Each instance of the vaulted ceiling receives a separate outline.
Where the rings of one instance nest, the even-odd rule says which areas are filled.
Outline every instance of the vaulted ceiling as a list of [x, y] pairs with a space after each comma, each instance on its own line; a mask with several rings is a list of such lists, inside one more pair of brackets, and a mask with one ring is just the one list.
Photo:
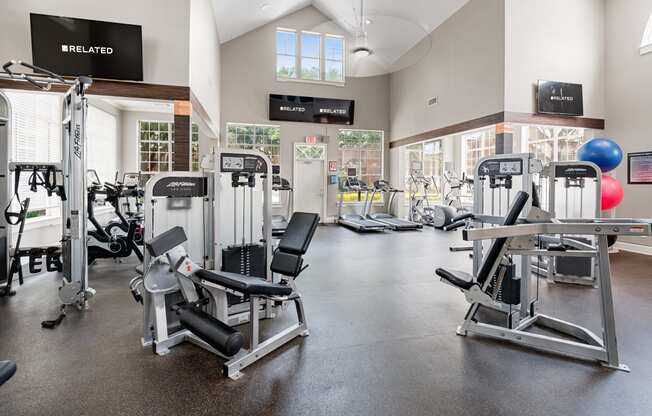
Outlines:
[[[226, 42], [257, 28], [308, 6], [312, 5], [333, 21], [338, 23], [342, 28], [351, 28], [355, 23], [360, 9], [360, 0], [213, 0], [213, 7], [220, 37], [222, 43]], [[414, 22], [423, 29], [423, 36], [436, 28], [466, 3], [469, 0], [365, 0], [365, 7], [369, 15], [398, 17], [404, 20]], [[401, 31], [392, 31], [391, 36], [401, 44]], [[412, 38], [409, 43], [413, 42]]]

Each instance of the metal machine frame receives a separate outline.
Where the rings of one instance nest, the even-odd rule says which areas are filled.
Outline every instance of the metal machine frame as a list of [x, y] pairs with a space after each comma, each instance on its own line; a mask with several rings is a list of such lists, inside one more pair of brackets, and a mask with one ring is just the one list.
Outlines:
[[[145, 221], [145, 241], [150, 240], [176, 223], [170, 223], [160, 218], [157, 208], [160, 204], [166, 204], [165, 212], [180, 212], [196, 203], [201, 203], [202, 218], [185, 218], [189, 222], [202, 224], [198, 228], [204, 232], [202, 236], [188, 229], [190, 240], [202, 241], [203, 249], [201, 253], [189, 252], [190, 257], [197, 258], [202, 269], [218, 271], [222, 270], [221, 253], [224, 244], [220, 236], [227, 232], [219, 220], [225, 209], [224, 203], [238, 204], [236, 200], [224, 202], [220, 200], [220, 195], [231, 194], [230, 177], [228, 178], [229, 185], [224, 184], [222, 176], [230, 173], [221, 171], [220, 164], [222, 157], [244, 155], [256, 157], [270, 168], [271, 163], [267, 156], [257, 151], [237, 149], [221, 149], [205, 157], [202, 163], [203, 172], [163, 172], [151, 177], [145, 187], [144, 207]], [[142, 346], [153, 345], [156, 353], [160, 355], [168, 354], [170, 348], [188, 339], [188, 330], [179, 330], [178, 323], [167, 321], [170, 304], [178, 301], [179, 285], [164, 257], [154, 259], [145, 249], [142, 275], [131, 280], [130, 287], [137, 301], [143, 303], [144, 313]], [[232, 303], [228, 299], [235, 294], [209, 283], [202, 286], [211, 296], [214, 314], [230, 325], [237, 325], [251, 321], [251, 302]], [[271, 171], [262, 172], [263, 212], [263, 237], [266, 253], [266, 280], [273, 283], [274, 277], [270, 270], [272, 255], [271, 193], [272, 179]], [[256, 303], [259, 319], [273, 318], [277, 316], [279, 307], [273, 300], [265, 299]], [[254, 191], [250, 189], [248, 201], [253, 201]], [[238, 227], [234, 220], [233, 227]]]
[[[589, 219], [601, 217], [601, 169], [592, 162], [578, 161], [564, 161], [562, 162], [551, 162], [545, 166], [540, 178], [542, 190], [545, 186], [548, 192], [541, 192], [548, 199], [542, 204], [553, 218], [566, 219]], [[550, 282], [579, 284], [597, 287], [599, 268], [597, 262], [590, 258], [589, 272], [581, 274], [562, 273], [565, 271], [577, 270], [578, 266], [571, 257], [556, 256], [548, 259], [542, 259], [535, 261], [532, 265], [534, 271], [547, 277]], [[542, 236], [543, 244], [553, 244], [562, 245], [571, 250], [591, 250], [596, 244], [595, 239], [579, 239], [567, 233], [558, 237]], [[584, 190], [589, 186], [593, 187], [594, 201], [585, 201], [585, 194], [590, 194]], [[564, 181], [564, 195], [557, 195], [557, 185], [559, 181]], [[564, 213], [557, 212], [558, 202], [564, 200]], [[586, 202], [591, 202], [594, 209], [584, 213]], [[578, 216], [574, 216], [570, 205], [576, 205], [579, 210]], [[571, 193], [571, 189], [577, 190]]]
[[[89, 77], [79, 77], [73, 80], [68, 80], [52, 72], [21, 61], [10, 61], [2, 66], [4, 73], [0, 73], [0, 78], [26, 82], [41, 90], [50, 90], [52, 85], [62, 85], [69, 88], [63, 98], [62, 125], [62, 161], [59, 168], [63, 176], [63, 184], [67, 197], [62, 203], [62, 235], [63, 281], [58, 293], [63, 305], [74, 305], [81, 309], [87, 308], [89, 299], [96, 293], [88, 284], [86, 233], [87, 229], [86, 218], [86, 183], [87, 137], [86, 126], [87, 104], [86, 92], [93, 82]], [[3, 190], [7, 189], [10, 165], [3, 169], [4, 177]], [[34, 72], [32, 73], [19, 73], [12, 70], [15, 65]], [[5, 244], [9, 245], [10, 241], [7, 228], [7, 239]], [[6, 96], [0, 96], [5, 101]]]
[[[527, 257], [534, 256], [559, 256], [590, 257], [596, 260], [600, 269], [599, 283], [603, 337], [599, 336], [582, 326], [531, 310], [527, 317], [523, 317], [513, 328], [478, 322], [475, 315], [480, 305], [492, 307], [497, 303], [484, 292], [492, 280], [487, 280], [481, 289], [475, 287], [465, 293], [467, 299], [472, 305], [466, 315], [464, 322], [457, 330], [458, 336], [474, 333], [511, 342], [540, 350], [553, 352], [577, 358], [598, 361], [604, 366], [615, 370], [630, 371], [628, 367], [619, 360], [616, 334], [608, 248], [608, 235], [639, 236], [652, 235], [652, 227], [649, 220], [622, 219], [593, 219], [591, 220], [557, 220], [553, 222], [521, 224], [480, 229], [463, 230], [465, 239], [476, 241], [505, 238], [507, 241], [494, 265], [494, 274], [504, 255]], [[543, 250], [536, 248], [536, 237], [540, 235], [557, 235], [566, 234], [597, 236], [597, 247], [590, 250], [576, 250], [567, 252]], [[548, 328], [577, 340], [529, 332], [526, 330], [535, 325]]]
[[[524, 191], [530, 194], [536, 177], [543, 169], [541, 162], [530, 153], [521, 153], [519, 154], [506, 154], [489, 156], [478, 160], [474, 170], [474, 195], [472, 227], [478, 229], [501, 223], [513, 199], [518, 191]], [[510, 319], [518, 322], [521, 316], [528, 316], [529, 310], [533, 307], [530, 292], [529, 279], [525, 278], [530, 275], [531, 261], [530, 257], [522, 257], [516, 266], [517, 277], [520, 277], [520, 304], [515, 307], [501, 307], [500, 310], [511, 314]], [[484, 247], [482, 241], [473, 241], [473, 273], [477, 274], [482, 264]], [[521, 214], [522, 219], [527, 217], [532, 207], [532, 198], [529, 198]], [[514, 162], [520, 166], [520, 172], [500, 172], [503, 166], [513, 167]], [[514, 176], [520, 177], [521, 187], [514, 188]]]

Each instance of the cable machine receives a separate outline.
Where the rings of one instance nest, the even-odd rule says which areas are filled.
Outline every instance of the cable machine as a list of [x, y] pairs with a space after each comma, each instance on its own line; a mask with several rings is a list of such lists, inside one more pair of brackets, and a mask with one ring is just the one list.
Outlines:
[[[96, 293], [88, 285], [87, 255], [86, 238], [87, 233], [86, 206], [86, 150], [87, 138], [86, 133], [87, 99], [85, 95], [93, 80], [87, 77], [79, 77], [73, 80], [65, 79], [61, 76], [50, 71], [24, 62], [11, 60], [2, 66], [1, 78], [28, 83], [42, 91], [49, 91], [53, 85], [68, 86], [63, 98], [62, 125], [62, 163], [45, 164], [32, 162], [10, 163], [6, 160], [0, 161], [0, 189], [4, 199], [0, 199], [9, 209], [11, 191], [9, 180], [11, 169], [17, 174], [27, 165], [31, 166], [33, 173], [61, 175], [62, 185], [56, 185], [62, 200], [62, 229], [61, 250], [63, 280], [58, 292], [62, 304], [60, 317], [55, 320], [42, 322], [44, 327], [55, 327], [65, 316], [65, 306], [73, 305], [80, 309], [86, 309], [88, 300]], [[10, 218], [19, 218], [20, 213], [13, 213], [8, 210], [7, 215], [0, 220], [0, 251], [2, 255], [2, 277], [6, 276], [4, 286], [11, 285], [9, 278], [11, 234], [9, 228]], [[0, 93], [0, 138], [2, 149], [9, 156], [11, 114], [9, 100]], [[21, 202], [22, 222], [25, 218], [26, 208]], [[32, 73], [14, 72], [15, 67], [31, 71]]]

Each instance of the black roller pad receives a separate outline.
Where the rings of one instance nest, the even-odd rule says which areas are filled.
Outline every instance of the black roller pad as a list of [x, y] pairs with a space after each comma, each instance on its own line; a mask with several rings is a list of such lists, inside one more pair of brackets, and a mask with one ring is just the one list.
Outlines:
[[215, 318], [202, 311], [194, 309], [182, 309], [177, 311], [181, 325], [190, 331], [199, 338], [226, 356], [230, 357], [238, 353], [244, 344], [244, 338], [240, 332]]

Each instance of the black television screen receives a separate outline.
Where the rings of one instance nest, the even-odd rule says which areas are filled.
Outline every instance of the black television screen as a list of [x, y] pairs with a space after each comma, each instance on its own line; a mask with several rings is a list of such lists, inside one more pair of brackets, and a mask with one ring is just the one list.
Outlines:
[[543, 114], [574, 116], [583, 116], [583, 104], [582, 85], [578, 84], [550, 81], [539, 80], [537, 92], [537, 112]]
[[33, 64], [62, 75], [73, 76], [83, 75], [97, 78], [143, 81], [142, 46], [142, 26], [30, 13], [32, 52]]

